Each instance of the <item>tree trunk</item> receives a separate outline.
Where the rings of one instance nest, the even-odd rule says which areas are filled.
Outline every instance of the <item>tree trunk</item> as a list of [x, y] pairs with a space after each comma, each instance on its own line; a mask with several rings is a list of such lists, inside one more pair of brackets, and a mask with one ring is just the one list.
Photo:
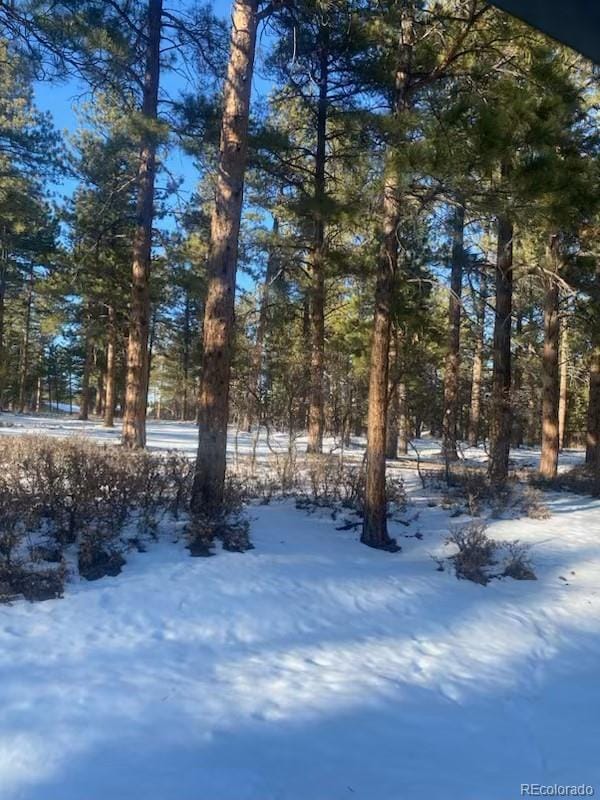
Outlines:
[[37, 384], [35, 404], [35, 410], [38, 414], [41, 410], [42, 404], [43, 382], [43, 379], [40, 374], [37, 380]]
[[[5, 321], [5, 301], [7, 277], [8, 255], [3, 240], [0, 244], [0, 413], [4, 407], [4, 391], [7, 369], [4, 335]], [[6, 232], [4, 225], [4, 235]]]
[[[368, 399], [365, 502], [361, 541], [368, 546], [393, 552], [400, 550], [395, 540], [388, 535], [387, 525], [386, 470], [386, 430], [390, 340], [393, 302], [398, 262], [398, 228], [400, 220], [400, 184], [397, 161], [392, 147], [388, 144], [385, 156], [382, 214], [382, 240], [376, 265], [375, 306], [371, 346]], [[406, 90], [408, 85], [413, 41], [412, 15], [409, 8], [401, 20], [398, 44], [398, 66], [395, 73], [394, 88], [391, 104], [392, 116], [397, 119], [410, 109]]]
[[568, 444], [567, 427], [568, 403], [568, 374], [569, 352], [568, 329], [564, 319], [561, 328], [560, 365], [560, 385], [559, 408], [559, 450], [561, 450]]
[[99, 369], [96, 389], [96, 393], [94, 414], [98, 417], [103, 416], [103, 407], [105, 392], [104, 388], [105, 378], [105, 373], [101, 366], [97, 369]]
[[396, 459], [398, 455], [400, 418], [400, 409], [398, 388], [398, 384], [392, 381], [390, 385], [388, 402], [387, 419], [386, 444], [386, 459]]
[[111, 303], [108, 307], [107, 351], [106, 357], [105, 397], [104, 402], [104, 416], [103, 425], [110, 428], [114, 426], [114, 417], [116, 393], [116, 350], [117, 340], [116, 313], [113, 305]]
[[[251, 430], [254, 416], [261, 423], [261, 408], [263, 392], [263, 368], [265, 341], [269, 319], [269, 306], [271, 290], [271, 285], [277, 275], [278, 267], [278, 260], [272, 247], [268, 255], [264, 281], [260, 291], [258, 318], [255, 343], [253, 348], [250, 381], [251, 409], [248, 416], [248, 426]], [[272, 231], [274, 239], [278, 238], [279, 226], [278, 218], [274, 216]]]
[[470, 406], [468, 434], [468, 444], [474, 448], [479, 442], [481, 407], [481, 399], [483, 368], [483, 357], [485, 342], [485, 325], [487, 294], [487, 282], [483, 273], [480, 283], [480, 295], [479, 300], [476, 304], [476, 315], [477, 313], [475, 348], [473, 359], [472, 372]]
[[587, 426], [586, 449], [585, 464], [597, 470], [600, 465], [600, 346], [596, 345], [593, 350], [590, 368], [589, 387], [589, 396], [587, 412]]
[[493, 366], [490, 433], [490, 447], [489, 476], [493, 483], [498, 484], [505, 482], [508, 476], [511, 429], [511, 338], [513, 275], [513, 222], [506, 216], [501, 216], [498, 220], [498, 235], [497, 258], [495, 274], [496, 282], [496, 292], [493, 346]]
[[142, 136], [138, 172], [138, 189], [136, 215], [136, 225], [133, 244], [132, 289], [127, 356], [126, 392], [122, 439], [124, 445], [131, 447], [144, 447], [146, 440], [146, 419], [148, 372], [148, 347], [150, 304], [150, 292], [149, 285], [154, 207], [154, 188], [156, 168], [156, 128], [160, 66], [160, 56], [162, 0], [148, 0], [148, 30], [142, 113], [144, 127]]
[[389, 176], [385, 186], [386, 197], [384, 203], [385, 221], [384, 244], [378, 260], [378, 270], [375, 293], [375, 312], [371, 348], [368, 402], [367, 435], [367, 467], [364, 520], [361, 541], [373, 547], [386, 548], [394, 544], [387, 532], [386, 470], [385, 466], [388, 375], [388, 364], [393, 286], [397, 263], [396, 229], [398, 218], [396, 193], [398, 189], [397, 182]]
[[401, 380], [398, 385], [399, 415], [399, 421], [398, 444], [397, 450], [399, 455], [408, 453], [409, 426], [407, 402], [407, 389], [405, 381]]
[[182, 390], [181, 419], [184, 421], [188, 419], [189, 411], [189, 382], [190, 364], [191, 342], [191, 328], [190, 324], [191, 318], [191, 301], [189, 287], [186, 287], [184, 314], [183, 339], [182, 360], [183, 385]]
[[444, 403], [442, 445], [444, 457], [450, 461], [456, 461], [458, 457], [457, 448], [457, 427], [459, 395], [460, 346], [461, 300], [464, 259], [464, 231], [465, 209], [462, 201], [459, 197], [453, 213], [452, 228], [452, 256], [448, 324], [448, 349], [446, 358], [444, 378]]
[[547, 251], [547, 270], [544, 303], [544, 340], [542, 364], [542, 433], [541, 454], [539, 471], [541, 476], [547, 479], [553, 479], [557, 473], [559, 446], [559, 343], [560, 329], [559, 320], [558, 251], [558, 237], [552, 236]]
[[87, 421], [89, 417], [90, 393], [90, 379], [92, 370], [93, 352], [93, 348], [91, 330], [91, 320], [89, 310], [88, 311], [85, 326], [84, 357], [84, 365], [80, 396], [80, 408], [78, 416], [79, 420]]
[[229, 386], [234, 324], [234, 306], [238, 243], [247, 155], [247, 137], [257, 22], [257, 0], [235, 0], [231, 36], [231, 47], [224, 95], [219, 162], [214, 211], [212, 216], [210, 251], [207, 265], [208, 287], [205, 309], [201, 389], [199, 401], [199, 443], [191, 502], [192, 510], [215, 512], [222, 508], [225, 477]]
[[522, 315], [520, 312], [516, 314], [515, 325], [515, 335], [516, 343], [512, 367], [512, 391], [513, 405], [511, 442], [514, 447], [522, 447], [524, 436], [524, 420], [523, 399], [524, 395], [523, 386], [523, 368], [522, 370], [523, 348], [521, 344], [522, 326]]
[[400, 427], [400, 402], [399, 391], [400, 369], [399, 337], [396, 331], [393, 337], [393, 353], [391, 358], [388, 395], [387, 416], [386, 445], [386, 458], [391, 459], [396, 459], [398, 454]]
[[82, 378], [82, 382], [80, 398], [80, 408], [78, 418], [83, 421], [88, 420], [89, 416], [90, 394], [90, 379], [92, 367], [93, 349], [90, 335], [86, 332], [84, 369]]
[[383, 241], [377, 265], [375, 296], [375, 309], [371, 347], [368, 402], [365, 503], [361, 541], [372, 547], [394, 551], [399, 549], [395, 540], [388, 536], [387, 527], [386, 473], [386, 428], [391, 316], [391, 307], [398, 260], [397, 229], [399, 218], [399, 188], [396, 172], [396, 166], [390, 157], [384, 188], [383, 221]]
[[26, 391], [29, 366], [29, 351], [31, 320], [31, 315], [33, 299], [34, 273], [32, 266], [30, 269], [27, 294], [25, 310], [25, 316], [21, 349], [19, 369], [19, 396], [18, 409], [20, 413], [24, 413], [26, 402]]
[[324, 426], [324, 393], [323, 388], [324, 366], [325, 318], [325, 228], [323, 215], [325, 198], [326, 139], [328, 104], [329, 24], [321, 24], [319, 28], [319, 95], [317, 111], [316, 131], [317, 135], [314, 182], [314, 236], [311, 261], [310, 321], [311, 335], [310, 392], [308, 420], [308, 440], [307, 453], [322, 453]]

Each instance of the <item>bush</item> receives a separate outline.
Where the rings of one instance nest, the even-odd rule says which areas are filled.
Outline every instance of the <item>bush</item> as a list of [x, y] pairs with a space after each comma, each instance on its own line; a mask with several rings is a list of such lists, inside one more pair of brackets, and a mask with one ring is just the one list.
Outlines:
[[[366, 484], [365, 466], [345, 462], [337, 455], [312, 455], [307, 458], [307, 464], [304, 480], [301, 474], [297, 480], [299, 488], [297, 506], [306, 509], [324, 508], [352, 510], [359, 515], [363, 515]], [[386, 494], [390, 510], [401, 511], [405, 509], [407, 504], [406, 490], [402, 478], [388, 475], [386, 481]]]
[[249, 535], [249, 521], [244, 512], [244, 506], [249, 498], [249, 486], [237, 477], [228, 476], [226, 480], [222, 509], [217, 513], [204, 512], [193, 514], [186, 528], [186, 537], [188, 541], [188, 548], [192, 556], [208, 557], [214, 554], [213, 549], [215, 540], [220, 540], [224, 550], [232, 552], [244, 552], [253, 548]]
[[536, 580], [529, 554], [529, 548], [518, 541], [504, 542], [493, 540], [486, 533], [487, 523], [483, 521], [473, 521], [452, 529], [446, 540], [446, 544], [454, 544], [457, 548], [457, 552], [449, 558], [453, 562], [457, 578], [469, 580], [485, 586], [492, 578], [510, 577], [516, 580]]
[[530, 558], [528, 547], [515, 540], [516, 541], [504, 543], [507, 554], [504, 564], [503, 576], [512, 578], [516, 580], [536, 580], [536, 578]]
[[587, 465], [578, 465], [564, 472], [559, 473], [554, 479], [545, 479], [534, 473], [530, 478], [531, 485], [540, 489], [559, 491], [567, 491], [579, 494], [596, 496], [600, 496], [600, 477], [593, 468]]
[[488, 568], [493, 565], [493, 557], [496, 547], [495, 542], [486, 535], [486, 523], [477, 521], [453, 528], [445, 543], [457, 545], [458, 551], [451, 559], [454, 563], [456, 574], [458, 578], [466, 579], [483, 585], [487, 584], [489, 577], [487, 573]]
[[4, 597], [20, 594], [31, 599], [60, 596], [66, 575], [63, 560], [65, 552], [72, 547], [81, 576], [89, 580], [117, 574], [125, 562], [124, 558], [126, 529], [135, 524], [141, 536], [156, 536], [160, 520], [168, 513], [176, 517], [189, 502], [193, 465], [190, 460], [178, 454], [160, 455], [122, 449], [118, 446], [102, 446], [85, 440], [30, 436], [4, 438], [0, 458], [0, 593]]

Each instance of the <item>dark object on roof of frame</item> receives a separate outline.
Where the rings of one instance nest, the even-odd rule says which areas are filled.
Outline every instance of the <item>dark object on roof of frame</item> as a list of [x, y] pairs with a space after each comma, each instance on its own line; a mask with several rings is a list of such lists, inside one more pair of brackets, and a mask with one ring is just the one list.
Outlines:
[[493, 5], [515, 16], [581, 53], [588, 58], [600, 64], [600, 0], [493, 0]]

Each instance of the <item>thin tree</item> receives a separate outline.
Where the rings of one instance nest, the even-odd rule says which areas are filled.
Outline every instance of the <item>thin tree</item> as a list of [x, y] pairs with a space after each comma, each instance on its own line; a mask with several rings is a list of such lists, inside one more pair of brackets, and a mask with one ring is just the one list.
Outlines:
[[456, 461], [458, 457], [457, 448], [457, 430], [459, 394], [460, 352], [461, 301], [464, 263], [464, 235], [465, 209], [463, 201], [459, 197], [453, 209], [452, 222], [452, 242], [450, 292], [448, 316], [448, 345], [444, 375], [444, 412], [442, 429], [443, 435], [442, 448], [447, 461]]
[[[503, 483], [508, 477], [512, 417], [511, 412], [511, 348], [513, 281], [513, 224], [509, 215], [504, 211], [498, 218], [497, 225], [498, 229], [497, 254], [495, 273], [495, 308], [493, 342], [492, 404], [490, 426], [490, 457], [488, 469], [491, 480], [495, 483]], [[506, 177], [509, 168], [503, 164], [502, 173]]]
[[229, 389], [233, 335], [235, 290], [239, 235], [248, 144], [247, 139], [257, 24], [257, 0], [234, 0], [229, 60], [224, 91], [219, 159], [215, 193], [215, 203], [211, 221], [210, 247], [207, 265], [208, 285], [203, 328], [203, 351], [199, 405], [199, 441], [191, 504], [192, 510], [218, 511], [222, 506], [225, 479]]
[[544, 339], [542, 363], [542, 435], [541, 454], [539, 471], [541, 476], [547, 479], [553, 479], [557, 473], [559, 450], [559, 342], [560, 334], [559, 311], [559, 288], [558, 279], [559, 257], [558, 253], [559, 239], [557, 235], [551, 235], [546, 251], [546, 259], [544, 305]]
[[138, 190], [133, 251], [131, 308], [129, 319], [129, 334], [127, 350], [125, 404], [123, 423], [123, 444], [130, 447], [144, 447], [146, 442], [146, 414], [149, 365], [148, 360], [148, 349], [150, 310], [150, 269], [154, 207], [154, 189], [156, 169], [158, 95], [160, 72], [160, 52], [162, 9], [162, 0], [148, 0], [146, 61], [143, 85], [141, 148], [138, 171]]

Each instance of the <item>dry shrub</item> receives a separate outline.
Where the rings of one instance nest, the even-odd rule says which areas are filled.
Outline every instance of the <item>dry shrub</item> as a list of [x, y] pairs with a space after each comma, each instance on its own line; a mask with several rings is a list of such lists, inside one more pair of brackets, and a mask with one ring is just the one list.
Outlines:
[[464, 525], [455, 527], [450, 533], [446, 540], [446, 544], [455, 544], [459, 551], [451, 557], [458, 578], [465, 579], [484, 585], [489, 582], [488, 568], [493, 565], [493, 558], [496, 548], [495, 542], [486, 535], [486, 523], [481, 521], [473, 521]]
[[532, 485], [542, 490], [567, 491], [584, 495], [600, 496], [600, 476], [590, 465], [578, 465], [558, 474], [554, 479], [545, 479], [535, 473], [529, 477]]
[[477, 520], [452, 528], [445, 542], [457, 546], [457, 552], [449, 558], [454, 564], [456, 576], [460, 579], [466, 579], [485, 586], [493, 578], [510, 577], [516, 580], [535, 580], [536, 578], [531, 561], [528, 547], [517, 540], [505, 542], [492, 539], [486, 534], [487, 522]]
[[2, 586], [4, 595], [10, 594], [60, 596], [59, 580], [65, 579], [64, 554], [72, 547], [81, 576], [90, 580], [118, 573], [123, 565], [124, 535], [128, 527], [136, 525], [141, 535], [156, 536], [160, 520], [168, 513], [176, 517], [189, 500], [193, 467], [188, 459], [176, 454], [165, 456], [126, 450], [114, 445], [103, 446], [81, 439], [59, 439], [37, 436], [4, 438], [0, 458], [0, 566], [3, 571]]
[[547, 519], [550, 515], [544, 504], [542, 494], [531, 486], [524, 491], [516, 473], [512, 475], [510, 480], [497, 486], [490, 481], [483, 468], [459, 464], [451, 464], [448, 470], [432, 470], [423, 474], [426, 486], [443, 492], [440, 505], [453, 516], [468, 515], [472, 517], [480, 517], [490, 510], [493, 517], [500, 517], [508, 513], [512, 516], [526, 516], [536, 519]]
[[[297, 481], [301, 486], [304, 482], [304, 490], [300, 492], [297, 505], [302, 508], [312, 509], [320, 507], [351, 510], [362, 516], [363, 511], [366, 483], [364, 465], [344, 462], [338, 455], [311, 455], [307, 459], [304, 481]], [[396, 511], [404, 510], [407, 504], [407, 494], [402, 478], [388, 475], [386, 481], [386, 494], [389, 507]]]
[[544, 505], [541, 492], [536, 488], [532, 486], [527, 486], [524, 490], [520, 502], [520, 508], [529, 518], [534, 519], [543, 520], [547, 519], [551, 516], [548, 508]]
[[502, 543], [507, 553], [504, 563], [504, 568], [502, 574], [505, 577], [510, 577], [516, 580], [537, 580], [530, 557], [530, 549], [516, 540], [515, 541]]
[[244, 512], [244, 507], [249, 498], [248, 484], [238, 477], [227, 476], [222, 507], [218, 512], [212, 513], [207, 511], [193, 514], [186, 528], [186, 537], [188, 541], [188, 548], [192, 556], [208, 557], [214, 554], [215, 541], [220, 539], [223, 549], [232, 552], [245, 552], [253, 548], [249, 535], [249, 521]]

